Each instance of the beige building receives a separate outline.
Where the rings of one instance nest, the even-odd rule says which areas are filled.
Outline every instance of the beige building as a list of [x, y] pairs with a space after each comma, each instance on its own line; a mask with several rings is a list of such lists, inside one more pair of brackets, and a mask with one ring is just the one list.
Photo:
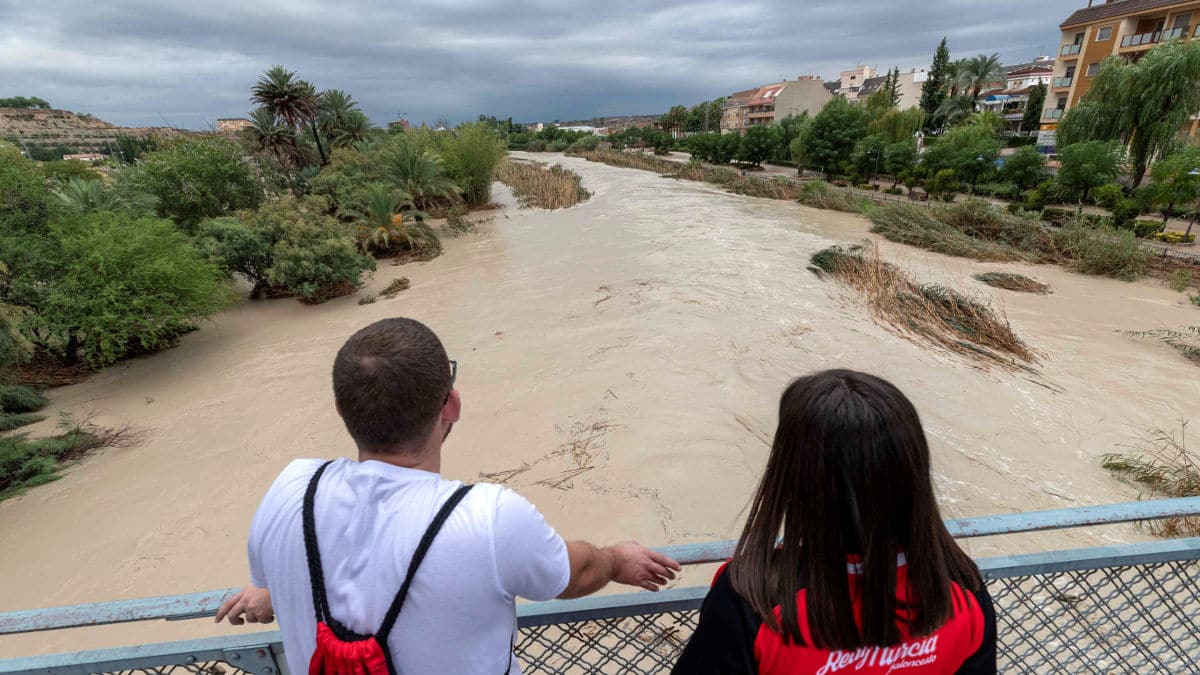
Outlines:
[[[912, 68], [909, 72], [900, 74], [897, 85], [898, 93], [898, 100], [897, 107], [902, 110], [920, 105], [922, 84], [928, 79], [928, 74], [925, 68]], [[853, 102], [863, 102], [885, 85], [887, 74], [873, 77], [865, 81], [854, 95], [846, 95]]]
[[[1156, 45], [1172, 39], [1189, 39], [1200, 35], [1200, 0], [1108, 0], [1102, 4], [1098, 1], [1073, 13], [1060, 26], [1062, 38], [1050, 88], [1042, 114], [1041, 127], [1043, 131], [1054, 131], [1063, 114], [1077, 104], [1082, 96], [1088, 92], [1103, 60], [1110, 55], [1117, 55], [1134, 62]], [[1046, 143], [1052, 142], [1053, 134], [1045, 134]], [[1194, 118], [1190, 130], [1195, 133], [1197, 122]]]
[[876, 70], [872, 67], [864, 65], [858, 65], [855, 69], [841, 72], [840, 76], [838, 93], [842, 94], [852, 101], [858, 98], [858, 93], [867, 81], [877, 76]]
[[721, 129], [723, 133], [735, 132], [742, 135], [748, 127], [774, 124], [776, 120], [806, 112], [814, 116], [833, 96], [819, 77], [806, 75], [793, 80], [787, 80], [732, 94], [727, 98], [722, 112]]

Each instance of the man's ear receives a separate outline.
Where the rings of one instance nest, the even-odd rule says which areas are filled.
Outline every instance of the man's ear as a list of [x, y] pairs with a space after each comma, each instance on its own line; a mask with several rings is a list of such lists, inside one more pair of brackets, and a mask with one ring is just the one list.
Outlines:
[[452, 389], [441, 411], [441, 418], [443, 422], [455, 423], [459, 421], [461, 414], [462, 403], [460, 394], [457, 389]]

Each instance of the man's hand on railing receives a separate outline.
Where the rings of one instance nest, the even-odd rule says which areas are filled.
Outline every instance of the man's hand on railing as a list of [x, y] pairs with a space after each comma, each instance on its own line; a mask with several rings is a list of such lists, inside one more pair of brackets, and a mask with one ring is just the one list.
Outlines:
[[247, 585], [240, 591], [223, 601], [215, 616], [215, 622], [219, 623], [227, 617], [231, 625], [241, 625], [245, 623], [271, 623], [274, 619], [274, 614], [268, 589]]

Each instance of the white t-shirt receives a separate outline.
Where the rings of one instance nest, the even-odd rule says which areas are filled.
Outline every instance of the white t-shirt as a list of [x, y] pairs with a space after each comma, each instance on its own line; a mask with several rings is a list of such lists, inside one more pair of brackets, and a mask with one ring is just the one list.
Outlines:
[[[569, 583], [570, 569], [565, 543], [530, 502], [503, 486], [479, 483], [469, 492], [443, 525], [416, 573], [404, 605], [388, 641], [397, 674], [458, 673], [504, 673], [521, 671], [511, 652], [516, 626], [514, 597], [544, 602], [561, 594]], [[425, 471], [404, 468], [377, 461], [358, 462], [342, 459], [333, 462], [321, 477], [315, 501], [315, 524], [332, 616], [360, 635], [375, 634], [401, 585], [418, 542], [438, 510], [461, 484]], [[306, 675], [315, 644], [316, 622], [303, 538], [302, 502], [309, 481], [324, 460], [295, 460], [285, 468], [265, 496], [252, 522], [248, 550], [252, 584], [269, 588], [292, 675]]]

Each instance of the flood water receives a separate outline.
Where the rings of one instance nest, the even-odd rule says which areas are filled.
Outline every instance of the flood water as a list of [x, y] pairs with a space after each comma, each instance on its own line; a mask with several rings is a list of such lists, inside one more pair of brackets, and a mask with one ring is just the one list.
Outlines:
[[[1107, 476], [1098, 459], [1146, 427], [1173, 427], [1195, 407], [1198, 371], [1164, 345], [1130, 339], [1119, 332], [1200, 323], [1200, 313], [1158, 282], [1123, 283], [1044, 266], [981, 264], [885, 243], [881, 253], [926, 280], [946, 281], [992, 298], [1022, 338], [1043, 355], [1037, 375], [982, 369], [972, 362], [904, 339], [877, 325], [846, 291], [806, 271], [810, 254], [834, 243], [856, 243], [869, 235], [861, 217], [724, 193], [711, 186], [566, 158], [556, 160], [581, 174], [592, 200], [566, 211], [519, 210], [501, 185], [496, 195], [508, 205], [476, 234], [446, 241], [445, 256], [396, 268], [384, 260], [365, 292], [407, 275], [413, 287], [392, 299], [359, 306], [355, 295], [312, 308], [289, 300], [244, 303], [182, 340], [178, 348], [107, 369], [84, 383], [53, 391], [51, 410], [92, 411], [100, 424], [130, 423], [148, 434], [139, 447], [103, 451], [72, 468], [65, 478], [0, 505], [0, 611], [239, 586], [246, 581], [245, 542], [254, 507], [279, 470], [294, 457], [352, 456], [353, 447], [333, 408], [329, 369], [339, 345], [358, 328], [385, 316], [412, 316], [432, 326], [457, 362], [465, 412], [445, 447], [444, 473], [467, 481], [502, 480], [537, 504], [564, 536], [608, 543], [629, 537], [654, 546], [734, 537], [767, 453], [779, 394], [791, 378], [820, 368], [851, 367], [886, 376], [913, 398], [930, 436], [939, 495], [948, 518], [1134, 500], [1138, 491]], [[160, 623], [0, 639], [0, 656], [190, 637], [237, 629]], [[1142, 539], [1132, 527], [1119, 526], [1038, 537], [999, 538], [966, 544], [977, 556]], [[1052, 296], [1026, 295], [988, 288], [970, 278], [980, 270], [1017, 270], [1052, 286]], [[680, 584], [706, 584], [706, 573], [692, 571]]]

